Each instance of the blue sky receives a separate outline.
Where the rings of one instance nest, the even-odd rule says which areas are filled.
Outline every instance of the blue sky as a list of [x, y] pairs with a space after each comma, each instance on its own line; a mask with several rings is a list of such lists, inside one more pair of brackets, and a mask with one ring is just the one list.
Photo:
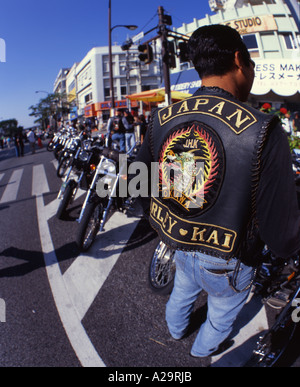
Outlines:
[[[28, 127], [33, 124], [33, 119], [28, 116], [29, 106], [35, 104], [47, 94], [36, 93], [37, 89], [52, 92], [54, 81], [61, 67], [69, 67], [82, 59], [93, 46], [108, 46], [108, 0], [53, 0], [49, 1], [39, 0], [3, 0], [0, 5], [0, 38], [4, 39], [6, 44], [6, 63], [0, 62], [0, 121], [4, 119], [16, 118], [21, 126]], [[134, 0], [112, 0], [112, 26], [119, 24], [135, 24], [139, 27], [134, 33], [122, 28], [113, 30], [113, 42], [123, 43], [127, 39], [128, 31], [132, 36], [141, 31], [147, 32], [158, 23], [157, 10], [160, 5], [173, 17], [173, 26], [178, 27], [185, 23], [191, 23], [195, 17], [200, 19], [211, 13], [207, 0], [152, 0], [148, 1]]]

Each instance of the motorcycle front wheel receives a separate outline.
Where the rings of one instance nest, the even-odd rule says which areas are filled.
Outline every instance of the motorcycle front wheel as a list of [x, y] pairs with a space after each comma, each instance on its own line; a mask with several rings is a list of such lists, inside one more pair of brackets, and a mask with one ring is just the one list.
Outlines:
[[54, 148], [54, 143], [52, 139], [48, 144], [47, 147], [47, 151], [52, 152]]
[[62, 178], [65, 174], [67, 170], [71, 164], [73, 160], [74, 159], [70, 156], [68, 157], [63, 157], [60, 161], [57, 170], [57, 177]]
[[61, 220], [65, 217], [66, 213], [66, 210], [70, 203], [73, 195], [74, 190], [77, 185], [77, 183], [73, 180], [72, 180], [68, 182], [64, 192], [63, 197], [60, 202], [56, 215], [57, 218]]
[[173, 288], [176, 269], [175, 260], [175, 251], [169, 248], [161, 241], [156, 248], [154, 253], [151, 259], [149, 270], [149, 281], [150, 287], [154, 292], [159, 294], [164, 295], [170, 294]]
[[87, 251], [91, 246], [96, 238], [98, 232], [100, 228], [100, 223], [102, 218], [103, 212], [103, 205], [96, 201], [94, 202], [88, 202], [85, 209], [84, 214], [80, 223], [77, 234], [76, 241], [78, 248], [82, 251]]

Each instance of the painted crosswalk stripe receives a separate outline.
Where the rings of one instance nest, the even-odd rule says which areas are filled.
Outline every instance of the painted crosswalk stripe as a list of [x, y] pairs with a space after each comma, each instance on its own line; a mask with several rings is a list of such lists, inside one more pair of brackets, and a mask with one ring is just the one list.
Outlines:
[[15, 171], [14, 171], [8, 183], [1, 199], [0, 204], [11, 202], [16, 200], [21, 180], [24, 169], [20, 169]]
[[43, 195], [37, 195], [36, 200], [38, 221], [41, 244], [44, 256], [46, 270], [53, 295], [58, 312], [71, 344], [72, 345], [77, 356], [83, 367], [105, 367], [104, 363], [98, 354], [86, 332], [78, 316], [77, 310], [73, 307], [73, 303], [59, 266], [55, 252], [48, 224], [47, 222], [48, 216], [45, 210]]
[[119, 213], [115, 213], [109, 220], [106, 225], [105, 230], [94, 243], [87, 255], [83, 254], [78, 257], [64, 274], [63, 277], [79, 316], [82, 320], [90, 307], [120, 256], [128, 241], [131, 235], [137, 226], [140, 219], [135, 217], [129, 217], [124, 214]]
[[32, 196], [36, 196], [41, 195], [41, 194], [50, 192], [48, 183], [44, 166], [45, 165], [41, 164], [33, 167], [32, 191]]

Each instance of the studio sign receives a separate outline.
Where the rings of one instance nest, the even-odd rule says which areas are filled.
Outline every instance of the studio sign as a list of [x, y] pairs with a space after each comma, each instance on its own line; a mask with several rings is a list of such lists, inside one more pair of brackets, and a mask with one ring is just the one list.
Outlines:
[[241, 34], [247, 34], [252, 32], [265, 31], [273, 31], [278, 29], [276, 22], [273, 16], [274, 15], [264, 15], [260, 16], [256, 16], [245, 18], [232, 20], [228, 22], [224, 23], [224, 24], [229, 26], [235, 29]]

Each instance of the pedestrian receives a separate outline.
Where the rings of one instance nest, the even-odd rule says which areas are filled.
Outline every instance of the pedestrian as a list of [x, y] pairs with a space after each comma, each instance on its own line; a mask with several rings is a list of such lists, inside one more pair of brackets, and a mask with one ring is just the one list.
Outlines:
[[142, 144], [144, 139], [147, 127], [146, 122], [145, 116], [143, 115], [134, 116], [135, 135], [136, 143], [140, 144], [138, 145]]
[[123, 116], [121, 108], [120, 110], [119, 108], [116, 112], [115, 116], [111, 117], [108, 122], [107, 129], [107, 136], [109, 144], [110, 144], [110, 140], [116, 141], [119, 143], [120, 151], [122, 152], [126, 152], [125, 139], [125, 128], [122, 120]]
[[33, 130], [34, 129], [30, 129], [28, 133], [27, 132], [27, 136], [29, 143], [32, 154], [35, 154], [35, 134]]
[[38, 143], [39, 148], [42, 149], [43, 148], [43, 144], [40, 136], [39, 136], [37, 141]]
[[16, 157], [20, 157], [20, 148], [19, 139], [16, 133], [13, 138], [15, 148], [16, 156]]
[[124, 112], [124, 115], [122, 119], [122, 122], [125, 129], [125, 138], [126, 148], [126, 152], [128, 152], [133, 149], [136, 143], [134, 132], [134, 121], [133, 117], [127, 108]]
[[21, 129], [18, 135], [18, 139], [20, 152], [20, 156], [22, 156], [23, 158], [24, 154], [24, 138], [22, 130]]
[[[268, 246], [275, 255], [287, 259], [300, 250], [300, 220], [288, 142], [278, 117], [261, 112], [245, 104], [251, 89], [255, 75], [254, 64], [244, 43], [237, 31], [225, 25], [212, 25], [199, 28], [192, 35], [188, 44], [190, 57], [202, 81], [202, 86], [191, 98], [155, 111], [137, 159], [149, 165], [153, 162], [159, 163], [158, 184], [153, 187], [149, 221], [165, 244], [175, 250], [176, 270], [174, 287], [166, 308], [166, 320], [170, 333], [174, 339], [182, 339], [188, 332], [191, 314], [196, 301], [202, 290], [206, 290], [208, 310], [206, 321], [202, 324], [191, 349], [191, 355], [195, 357], [208, 357], [221, 350], [232, 330], [233, 324], [248, 298], [255, 271], [264, 243]], [[167, 172], [173, 167], [173, 173]]]

